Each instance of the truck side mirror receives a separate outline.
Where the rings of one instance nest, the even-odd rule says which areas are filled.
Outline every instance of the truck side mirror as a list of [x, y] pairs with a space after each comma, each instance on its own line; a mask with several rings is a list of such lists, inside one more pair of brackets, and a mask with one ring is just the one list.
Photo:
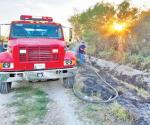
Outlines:
[[8, 46], [8, 44], [6, 43], [3, 44], [3, 49], [6, 50], [7, 50]]
[[69, 31], [69, 39], [70, 43], [72, 40], [72, 36], [73, 32], [72, 34], [72, 28], [70, 28]]

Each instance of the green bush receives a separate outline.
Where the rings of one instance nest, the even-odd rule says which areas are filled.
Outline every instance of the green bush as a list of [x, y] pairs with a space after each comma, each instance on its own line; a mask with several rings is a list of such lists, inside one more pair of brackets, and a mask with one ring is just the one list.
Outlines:
[[112, 106], [111, 113], [117, 118], [123, 121], [125, 121], [129, 119], [130, 117], [129, 112], [123, 107], [119, 104], [117, 103], [113, 103]]
[[136, 54], [132, 55], [128, 53], [126, 53], [125, 64], [130, 64], [135, 68], [143, 70], [150, 69], [150, 56], [146, 57], [143, 56], [139, 54]]
[[143, 70], [147, 70], [150, 69], [150, 56], [144, 58], [144, 62], [142, 64], [142, 68]]
[[108, 59], [106, 60], [114, 59], [115, 59], [115, 57], [117, 52], [115, 50], [111, 49], [107, 51], [99, 51], [98, 56], [101, 58]]
[[143, 61], [143, 57], [140, 55], [131, 55], [128, 57], [129, 63], [130, 63], [134, 65], [141, 65], [141, 64]]

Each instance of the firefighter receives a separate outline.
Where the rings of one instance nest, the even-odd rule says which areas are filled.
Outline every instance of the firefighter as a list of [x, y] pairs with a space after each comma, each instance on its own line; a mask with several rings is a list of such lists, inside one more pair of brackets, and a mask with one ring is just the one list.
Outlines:
[[70, 50], [70, 46], [67, 42], [66, 49], [66, 51], [69, 51]]
[[79, 46], [78, 55], [79, 60], [79, 64], [82, 65], [85, 63], [85, 58], [86, 50], [86, 46], [84, 42], [83, 40]]

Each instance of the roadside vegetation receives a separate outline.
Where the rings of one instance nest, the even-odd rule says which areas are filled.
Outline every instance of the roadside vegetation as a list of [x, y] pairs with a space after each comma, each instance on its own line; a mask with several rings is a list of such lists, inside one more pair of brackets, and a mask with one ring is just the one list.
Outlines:
[[84, 119], [86, 119], [86, 118], [91, 121], [88, 122], [92, 124], [90, 125], [111, 125], [109, 124], [114, 125], [130, 125], [132, 124], [134, 120], [132, 119], [134, 119], [126, 109], [118, 103], [116, 102], [109, 104], [83, 104], [83, 102], [81, 102], [82, 104], [82, 106], [80, 110], [77, 110], [77, 114]]
[[3, 42], [7, 42], [9, 40], [4, 36], [0, 36], [0, 43]]
[[45, 116], [45, 115], [47, 111], [47, 105], [49, 100], [48, 99], [47, 94], [43, 91], [40, 90], [36, 88], [33, 88], [29, 86], [25, 87], [23, 87], [16, 90], [16, 95], [15, 93], [14, 101], [10, 104], [7, 106], [14, 108], [16, 108], [17, 119], [16, 123], [19, 125], [21, 125], [29, 123], [33, 123], [38, 121]]
[[[74, 39], [77, 41], [84, 39], [88, 44], [88, 53], [94, 56], [108, 60], [112, 60], [121, 64], [127, 64], [134, 67], [134, 68], [147, 71], [150, 67], [150, 38], [149, 34], [150, 30], [150, 23], [149, 25], [150, 19], [150, 11], [142, 11], [137, 8], [131, 6], [129, 2], [125, 1], [120, 4], [121, 5], [115, 6], [112, 4], [101, 2], [103, 3], [98, 3], [93, 7], [92, 7], [81, 13], [80, 13], [76, 11], [75, 13], [69, 20], [72, 25], [74, 32]], [[124, 30], [125, 31], [119, 32], [115, 31], [114, 29], [110, 28], [111, 26], [114, 22], [121, 23], [126, 26]], [[119, 27], [114, 27], [116, 28], [121, 27], [117, 26]]]

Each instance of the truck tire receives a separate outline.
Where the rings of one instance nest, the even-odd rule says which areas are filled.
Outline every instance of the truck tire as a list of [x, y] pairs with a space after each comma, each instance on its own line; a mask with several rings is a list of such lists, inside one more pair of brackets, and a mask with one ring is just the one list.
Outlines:
[[13, 83], [9, 82], [5, 83], [6, 82], [0, 82], [0, 92], [1, 94], [5, 94], [9, 93], [11, 89], [11, 84]]
[[63, 78], [63, 86], [66, 88], [73, 88], [73, 86], [75, 83], [75, 76], [71, 76], [73, 77]]

